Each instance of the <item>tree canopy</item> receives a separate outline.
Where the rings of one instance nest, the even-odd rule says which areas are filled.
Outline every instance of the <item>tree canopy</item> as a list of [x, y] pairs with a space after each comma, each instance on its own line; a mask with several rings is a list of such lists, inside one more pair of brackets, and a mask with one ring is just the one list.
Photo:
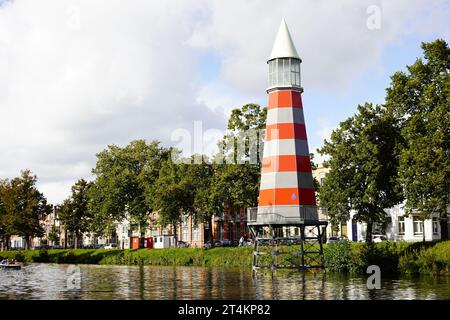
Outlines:
[[433, 42], [422, 44], [425, 59], [419, 58], [413, 65], [407, 66], [407, 72], [398, 72], [393, 75], [391, 85], [387, 90], [386, 105], [387, 110], [397, 119], [403, 139], [401, 146], [399, 171], [400, 179], [405, 195], [407, 212], [419, 216], [422, 220], [430, 218], [431, 213], [438, 213], [441, 218], [441, 234], [443, 238], [447, 238], [447, 208], [450, 190], [450, 49], [445, 41], [440, 39]]
[[93, 230], [100, 234], [104, 234], [111, 230], [111, 225], [115, 221], [120, 221], [127, 217], [138, 224], [142, 237], [148, 222], [149, 214], [154, 211], [153, 202], [154, 186], [163, 162], [169, 157], [168, 149], [161, 147], [159, 141], [154, 141], [148, 144], [143, 140], [136, 140], [122, 148], [115, 145], [111, 145], [97, 155], [98, 160], [96, 166], [92, 171], [96, 178], [90, 194], [93, 199], [89, 209], [95, 212], [98, 218], [93, 220]]
[[385, 223], [386, 215], [384, 210], [398, 204], [402, 199], [402, 194], [397, 175], [398, 165], [398, 157], [397, 146], [400, 139], [399, 129], [394, 125], [393, 118], [387, 114], [384, 108], [367, 103], [363, 106], [358, 106], [358, 113], [340, 124], [339, 128], [332, 132], [330, 141], [326, 141], [323, 147], [318, 151], [331, 157], [325, 164], [330, 170], [320, 190], [320, 204], [326, 207], [331, 221], [335, 226], [340, 222], [346, 222], [350, 217], [350, 211], [355, 210], [354, 220], [367, 223], [366, 242], [372, 242], [372, 227], [374, 223]]
[[92, 184], [83, 179], [79, 179], [71, 188], [71, 196], [65, 200], [58, 210], [58, 214], [59, 218], [66, 230], [74, 234], [75, 248], [77, 248], [79, 236], [85, 232], [89, 231], [89, 226], [93, 215], [89, 210], [88, 206], [89, 202], [89, 189], [92, 185]]
[[31, 239], [34, 237], [41, 237], [45, 234], [41, 222], [45, 216], [50, 213], [51, 207], [42, 193], [36, 188], [37, 178], [28, 170], [21, 171], [21, 176], [10, 180], [5, 180], [0, 183], [0, 228], [4, 239], [8, 242], [10, 236], [15, 235], [25, 237], [27, 249], [31, 247]]

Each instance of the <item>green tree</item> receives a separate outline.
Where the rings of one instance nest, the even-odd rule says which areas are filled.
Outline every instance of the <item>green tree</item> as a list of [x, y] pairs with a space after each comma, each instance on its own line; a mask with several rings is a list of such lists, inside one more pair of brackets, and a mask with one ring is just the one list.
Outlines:
[[43, 195], [36, 187], [37, 180], [36, 176], [31, 174], [29, 170], [21, 171], [21, 176], [8, 181], [2, 181], [0, 188], [1, 206], [3, 211], [1, 219], [4, 236], [8, 242], [10, 236], [15, 234], [24, 237], [26, 242], [26, 248], [31, 248], [31, 241], [33, 237], [41, 237], [45, 234], [40, 222], [46, 215], [50, 213], [51, 206], [47, 204], [47, 200]]
[[59, 245], [60, 239], [60, 234], [58, 228], [54, 225], [52, 225], [48, 236], [48, 240], [54, 244], [52, 245]]
[[81, 235], [89, 230], [89, 225], [91, 218], [91, 214], [88, 208], [89, 198], [89, 189], [92, 184], [83, 179], [79, 179], [71, 188], [71, 196], [63, 202], [63, 203], [60, 207], [59, 214], [59, 218], [66, 230], [74, 235], [74, 243], [75, 249], [78, 248], [78, 241]]
[[440, 217], [442, 238], [446, 239], [448, 235], [447, 226], [447, 212], [448, 198], [450, 191], [450, 91], [450, 50], [447, 43], [443, 40], [437, 40], [430, 43], [421, 43], [425, 59], [420, 58], [412, 65], [407, 67], [407, 72], [398, 72], [393, 75], [391, 84], [387, 91], [386, 106], [389, 112], [393, 114], [398, 121], [403, 138], [402, 150], [400, 154], [400, 165], [399, 170], [400, 180], [403, 186], [406, 199], [406, 207], [407, 213], [416, 215], [423, 221], [430, 218], [431, 213], [438, 213]]
[[153, 204], [154, 184], [159, 174], [161, 163], [170, 156], [169, 150], [161, 147], [158, 140], [148, 144], [143, 140], [135, 140], [123, 148], [113, 145], [108, 146], [108, 148], [97, 154], [98, 161], [92, 172], [96, 177], [91, 193], [92, 201], [89, 208], [94, 213], [93, 228], [97, 233], [105, 235], [113, 230], [114, 222], [130, 217], [130, 221], [138, 224], [141, 236], [141, 245], [143, 245], [144, 237], [150, 214], [153, 210]]
[[12, 220], [13, 216], [11, 211], [8, 205], [9, 205], [8, 200], [12, 198], [8, 195], [11, 192], [8, 180], [0, 180], [0, 239], [3, 244], [4, 248], [9, 249], [10, 237], [13, 231], [11, 230], [12, 224]]
[[191, 164], [181, 163], [172, 159], [167, 159], [162, 165], [159, 176], [155, 182], [152, 202], [157, 209], [159, 214], [159, 223], [162, 225], [172, 224], [175, 237], [175, 246], [178, 242], [177, 231], [177, 227], [183, 214], [190, 214], [194, 213], [194, 194], [195, 190], [190, 183], [192, 180], [186, 174], [190, 165]]
[[239, 109], [233, 109], [229, 118], [227, 126], [228, 131], [219, 145], [221, 150], [217, 157], [223, 157], [223, 162], [235, 164], [256, 164], [260, 168], [261, 161], [262, 156], [261, 152], [263, 147], [263, 133], [266, 124], [267, 108], [262, 108], [256, 104], [247, 104]]
[[340, 124], [339, 128], [332, 132], [331, 141], [325, 141], [324, 147], [318, 151], [331, 157], [323, 164], [330, 169], [320, 189], [319, 197], [321, 205], [327, 207], [331, 223], [335, 225], [348, 220], [350, 211], [355, 210], [354, 220], [367, 223], [366, 242], [372, 242], [372, 228], [374, 223], [384, 224], [386, 217], [385, 210], [402, 201], [402, 194], [399, 186], [397, 173], [398, 167], [398, 153], [397, 148], [400, 138], [399, 128], [395, 124], [393, 117], [386, 113], [384, 108], [367, 103], [363, 106], [358, 106], [358, 113]]
[[267, 113], [267, 108], [262, 108], [258, 105], [254, 104], [246, 104], [240, 109], [234, 109], [231, 114], [227, 125], [228, 131], [223, 140], [224, 149], [215, 158], [217, 164], [214, 169], [214, 175], [212, 179], [213, 193], [218, 197], [216, 202], [221, 202], [230, 209], [235, 208], [248, 207], [257, 205], [258, 193], [259, 189], [263, 140], [263, 131], [265, 128]]
[[[209, 224], [209, 232], [208, 237], [211, 241], [213, 237], [212, 231], [213, 220], [212, 222], [213, 216], [218, 210], [217, 204], [212, 202], [218, 200], [214, 195], [214, 187], [212, 184], [212, 179], [214, 175], [214, 166], [205, 155], [201, 158], [205, 160], [201, 163], [193, 163], [190, 165], [184, 167], [184, 179], [190, 194], [187, 200], [192, 204], [192, 209], [194, 214], [194, 218], [195, 223], [205, 222]], [[192, 160], [196, 157], [195, 155], [190, 159]]]

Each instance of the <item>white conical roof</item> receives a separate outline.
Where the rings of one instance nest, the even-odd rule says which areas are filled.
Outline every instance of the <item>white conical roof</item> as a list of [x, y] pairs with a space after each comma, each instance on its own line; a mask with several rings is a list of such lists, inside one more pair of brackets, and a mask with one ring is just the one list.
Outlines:
[[283, 17], [276, 38], [270, 57], [268, 61], [278, 58], [295, 58], [300, 59], [294, 45], [286, 23]]

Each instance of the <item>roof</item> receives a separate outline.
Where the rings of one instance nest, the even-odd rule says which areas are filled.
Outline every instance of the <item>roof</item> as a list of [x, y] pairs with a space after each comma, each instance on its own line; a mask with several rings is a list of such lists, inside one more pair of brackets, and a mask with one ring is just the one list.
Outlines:
[[300, 59], [292, 40], [291, 36], [284, 18], [283, 18], [280, 25], [275, 41], [273, 48], [268, 61], [278, 58], [293, 58]]

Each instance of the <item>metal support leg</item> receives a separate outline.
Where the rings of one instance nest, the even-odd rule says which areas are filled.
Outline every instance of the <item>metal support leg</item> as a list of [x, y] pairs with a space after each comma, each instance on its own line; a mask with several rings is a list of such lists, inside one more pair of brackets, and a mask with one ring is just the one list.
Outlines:
[[320, 227], [321, 226], [317, 226], [318, 233], [318, 237], [320, 250], [319, 250], [321, 258], [321, 264], [324, 271], [325, 269], [325, 261], [323, 249], [323, 232]]
[[304, 271], [306, 269], [305, 262], [305, 226], [303, 225], [300, 226], [301, 245], [301, 267]]

